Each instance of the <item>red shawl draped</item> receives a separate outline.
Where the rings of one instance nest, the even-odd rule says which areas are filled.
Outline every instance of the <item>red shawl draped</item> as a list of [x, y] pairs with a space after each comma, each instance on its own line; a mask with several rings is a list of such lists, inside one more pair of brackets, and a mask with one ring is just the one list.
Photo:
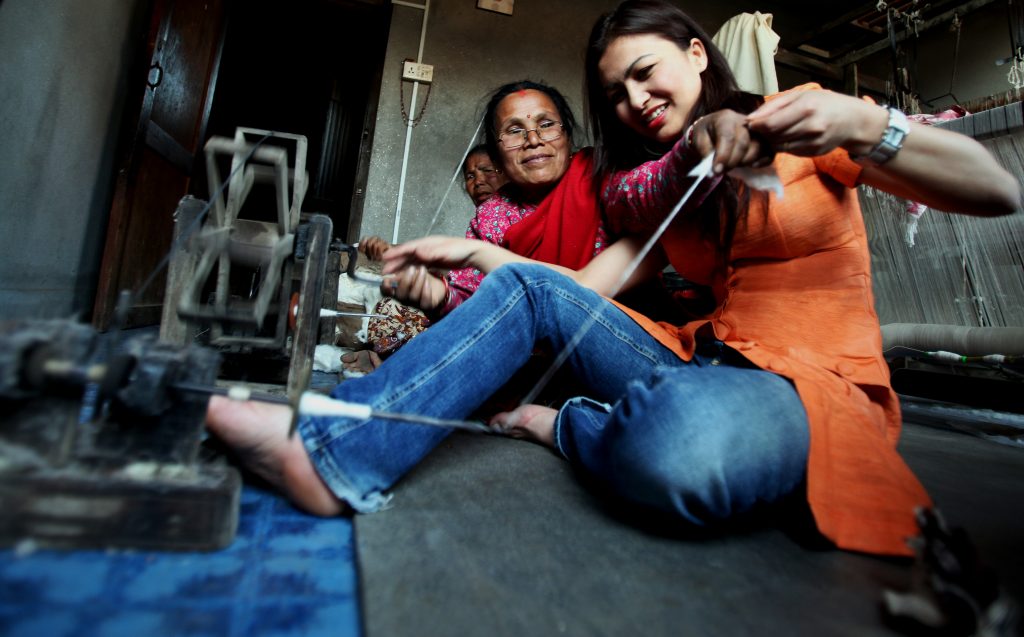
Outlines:
[[592, 161], [590, 149], [583, 149], [575, 154], [566, 173], [556, 186], [538, 206], [535, 212], [512, 226], [507, 231], [502, 244], [515, 253], [536, 260], [575, 269], [581, 268], [593, 258], [600, 220], [600, 213], [592, 179]]

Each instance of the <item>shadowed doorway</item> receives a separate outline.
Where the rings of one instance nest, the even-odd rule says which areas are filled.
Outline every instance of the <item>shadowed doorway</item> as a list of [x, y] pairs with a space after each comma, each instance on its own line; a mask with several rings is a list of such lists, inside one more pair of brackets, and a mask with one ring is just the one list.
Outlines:
[[[365, 183], [367, 164], [359, 158], [369, 156], [391, 9], [390, 4], [375, 0], [235, 0], [228, 5], [226, 41], [207, 135], [233, 136], [236, 125], [304, 135], [309, 142], [306, 168], [311, 182], [301, 210], [326, 214], [332, 218], [335, 235], [345, 238], [347, 228], [358, 228], [362, 210], [362, 189]], [[202, 198], [208, 197], [206, 182], [197, 171], [193, 192]]]

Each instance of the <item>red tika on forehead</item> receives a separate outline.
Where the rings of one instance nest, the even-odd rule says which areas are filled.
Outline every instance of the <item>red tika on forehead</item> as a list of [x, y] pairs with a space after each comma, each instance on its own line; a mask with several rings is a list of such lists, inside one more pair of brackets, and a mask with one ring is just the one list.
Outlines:
[[517, 91], [517, 96], [520, 97], [525, 97], [526, 95], [526, 90], [524, 89], [519, 89], [521, 90]]

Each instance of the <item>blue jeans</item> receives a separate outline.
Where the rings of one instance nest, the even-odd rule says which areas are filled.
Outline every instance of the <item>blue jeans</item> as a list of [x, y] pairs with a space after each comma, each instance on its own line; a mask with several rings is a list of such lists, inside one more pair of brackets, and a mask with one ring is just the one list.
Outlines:
[[[805, 475], [809, 438], [805, 410], [789, 380], [751, 366], [739, 354], [714, 340], [702, 344], [691, 363], [682, 361], [607, 300], [544, 266], [512, 263], [488, 275], [477, 292], [442, 321], [408, 343], [371, 374], [339, 384], [331, 393], [337, 399], [370, 404], [375, 410], [410, 413], [455, 419], [467, 418], [526, 362], [537, 343], [546, 343], [560, 353], [582, 323], [597, 318], [564, 365], [589, 389], [588, 396], [570, 400], [557, 414], [554, 434], [559, 453], [628, 500], [669, 512], [697, 525], [725, 519], [761, 503], [775, 502], [799, 487]], [[391, 421], [300, 416], [298, 430], [317, 471], [334, 494], [362, 512], [380, 509], [389, 499], [384, 493], [449, 434], [446, 429]]]

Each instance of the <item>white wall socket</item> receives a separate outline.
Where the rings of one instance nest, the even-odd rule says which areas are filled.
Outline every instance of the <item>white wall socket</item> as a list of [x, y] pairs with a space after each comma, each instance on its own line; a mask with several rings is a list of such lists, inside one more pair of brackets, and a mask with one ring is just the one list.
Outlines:
[[433, 76], [433, 65], [418, 63], [406, 59], [403, 64], [402, 78], [406, 80], [417, 81], [424, 83], [431, 83]]

